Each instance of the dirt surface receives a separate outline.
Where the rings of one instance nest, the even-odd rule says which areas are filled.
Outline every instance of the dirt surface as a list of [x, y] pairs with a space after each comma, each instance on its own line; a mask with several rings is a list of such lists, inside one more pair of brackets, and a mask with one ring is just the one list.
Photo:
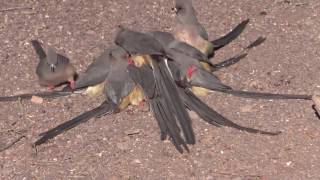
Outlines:
[[[0, 179], [208, 179], [320, 179], [320, 139], [320, 121], [315, 115], [310, 102], [294, 100], [284, 101], [248, 100], [218, 93], [214, 93], [204, 99], [211, 107], [239, 124], [266, 130], [281, 130], [283, 134], [273, 137], [246, 133], [229, 128], [218, 128], [208, 125], [193, 114], [193, 125], [197, 140], [196, 145], [190, 147], [191, 153], [179, 154], [171, 143], [160, 141], [157, 124], [150, 113], [130, 108], [133, 112], [127, 111], [98, 119], [94, 119], [67, 132], [39, 147], [36, 152], [31, 146], [38, 134], [98, 105], [101, 98], [92, 99], [85, 96], [75, 95], [69, 97], [43, 101], [40, 105], [29, 101], [1, 103], [0, 114], [0, 149], [24, 135], [21, 139], [10, 148], [0, 153]], [[37, 83], [35, 68], [38, 60], [30, 44], [30, 39], [39, 39], [46, 45], [52, 45], [60, 52], [68, 56], [79, 70], [84, 70], [88, 64], [113, 42], [116, 26], [120, 24], [143, 31], [154, 30], [170, 31], [174, 21], [171, 9], [173, 0], [108, 0], [64, 0], [60, 1], [14, 0], [1, 0], [0, 5], [0, 95], [7, 95], [44, 90]], [[199, 0], [194, 3], [199, 19], [205, 26], [211, 39], [221, 36], [244, 19], [251, 18], [250, 24], [241, 36], [227, 47], [218, 52], [214, 60], [218, 62], [236, 53], [260, 35], [267, 37], [267, 41], [262, 45], [254, 49], [244, 60], [233, 66], [215, 73], [227, 84], [238, 89], [274, 92], [307, 94], [320, 93], [319, 63], [320, 49], [320, 0]], [[18, 6], [21, 9], [10, 9]]]

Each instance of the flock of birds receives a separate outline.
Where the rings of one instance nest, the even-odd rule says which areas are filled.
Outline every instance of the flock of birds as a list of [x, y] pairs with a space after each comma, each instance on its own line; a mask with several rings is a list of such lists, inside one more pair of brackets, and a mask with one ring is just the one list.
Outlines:
[[[196, 142], [188, 111], [193, 111], [198, 114], [200, 118], [217, 127], [226, 126], [253, 133], [259, 133], [269, 135], [276, 135], [281, 132], [270, 132], [238, 125], [220, 114], [210, 107], [197, 96], [205, 96], [213, 90], [246, 98], [279, 99], [293, 99], [310, 100], [314, 97], [310, 95], [278, 94], [235, 90], [231, 87], [222, 83], [213, 72], [236, 63], [247, 55], [250, 49], [259, 45], [264, 42], [265, 38], [260, 37], [236, 55], [220, 63], [214, 64], [210, 61], [216, 51], [225, 46], [238, 37], [248, 24], [249, 20], [243, 21], [227, 34], [219, 39], [209, 41], [207, 32], [196, 17], [196, 13], [191, 0], [175, 0], [175, 6], [176, 22], [172, 33], [159, 31], [147, 32], [139, 32], [120, 26], [112, 46], [106, 50], [87, 67], [86, 71], [78, 74], [68, 58], [58, 53], [51, 47], [45, 52], [38, 40], [33, 40], [32, 44], [40, 60], [36, 70], [40, 85], [48, 87], [51, 91], [4, 97], [0, 97], [0, 101], [11, 101], [19, 99], [29, 99], [33, 96], [39, 96], [43, 98], [52, 98], [69, 95], [83, 90], [92, 95], [105, 94], [105, 101], [99, 106], [59, 125], [54, 128], [40, 134], [38, 140], [33, 144], [36, 146], [40, 145], [60, 134], [92, 118], [120, 112], [130, 105], [138, 105], [142, 102], [147, 102], [160, 129], [160, 140], [170, 139], [177, 150], [181, 153], [188, 150], [188, 145]], [[70, 84], [63, 89], [58, 91], [52, 89], [66, 83]]]

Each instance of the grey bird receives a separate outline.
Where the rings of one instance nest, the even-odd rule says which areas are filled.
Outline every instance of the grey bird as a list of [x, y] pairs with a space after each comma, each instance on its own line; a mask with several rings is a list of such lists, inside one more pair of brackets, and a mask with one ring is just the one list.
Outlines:
[[59, 91], [44, 92], [34, 93], [30, 93], [4, 97], [0, 97], [0, 101], [15, 101], [21, 99], [30, 99], [34, 96], [38, 96], [44, 98], [54, 98], [62, 96], [66, 96], [74, 93], [83, 92], [80, 90], [87, 88], [85, 94], [92, 96], [99, 95], [103, 93], [105, 86], [105, 80], [115, 64], [117, 64], [120, 59], [124, 58], [127, 54], [123, 49], [116, 46], [112, 46], [108, 48], [89, 65], [84, 72], [80, 73], [79, 74], [74, 84], [74, 89], [70, 89], [70, 87], [66, 87]]
[[123, 49], [116, 46], [112, 46], [104, 51], [104, 52], [91, 63], [83, 73], [79, 73], [79, 76], [75, 82], [75, 90], [80, 89], [87, 88], [86, 92], [85, 93], [91, 96], [95, 96], [103, 93], [105, 83], [104, 83], [106, 78], [112, 69], [114, 65], [118, 63], [119, 59], [123, 58], [127, 54]]
[[248, 19], [242, 22], [238, 25], [229, 33], [225, 36], [216, 40], [212, 41], [208, 41], [208, 34], [205, 29], [200, 23], [197, 18], [196, 12], [192, 4], [192, 0], [175, 0], [175, 8], [174, 8], [176, 15], [176, 23], [174, 29], [174, 34], [175, 38], [179, 40], [187, 43], [198, 49], [205, 54], [210, 57], [214, 55], [214, 51], [226, 45], [238, 37], [245, 28], [249, 21]]
[[39, 62], [36, 69], [36, 73], [38, 77], [40, 86], [46, 86], [52, 89], [64, 83], [70, 82], [70, 88], [74, 88], [74, 81], [76, 74], [76, 70], [68, 58], [60, 54], [56, 53], [56, 51], [51, 47], [48, 48], [47, 54], [46, 54], [38, 40], [32, 40], [31, 42], [39, 58]]
[[191, 125], [191, 121], [183, 103], [180, 98], [177, 91], [175, 83], [171, 77], [171, 75], [167, 66], [167, 61], [170, 56], [166, 51], [162, 44], [151, 35], [147, 33], [138, 32], [122, 27], [120, 27], [115, 39], [115, 43], [122, 48], [127, 51], [129, 60], [138, 68], [143, 68], [146, 66], [152, 68], [152, 77], [155, 81], [157, 85], [156, 87], [160, 92], [165, 102], [169, 106], [165, 106], [169, 111], [173, 113], [174, 119], [169, 119], [173, 122], [177, 123], [182, 130], [187, 144], [194, 144], [195, 142], [194, 134]]
[[[311, 100], [311, 95], [282, 94], [267, 93], [261, 92], [256, 92], [235, 90], [229, 86], [222, 83], [215, 75], [210, 72], [212, 70], [205, 68], [209, 66], [203, 66], [203, 62], [206, 60], [202, 60], [196, 59], [201, 56], [196, 55], [198, 52], [191, 50], [196, 48], [185, 45], [183, 42], [179, 42], [173, 38], [170, 33], [157, 31], [155, 32], [149, 32], [153, 37], [159, 41], [166, 50], [165, 51], [170, 54], [177, 66], [179, 71], [180, 77], [177, 78], [176, 81], [183, 81], [188, 84], [188, 85], [196, 95], [204, 96], [210, 91], [217, 91], [238, 96], [247, 98], [266, 99], [298, 99]], [[226, 60], [221, 63], [210, 65], [214, 70], [229, 66], [247, 55], [248, 51], [264, 42], [265, 38], [260, 37], [249, 45], [243, 50], [235, 56], [231, 58]]]

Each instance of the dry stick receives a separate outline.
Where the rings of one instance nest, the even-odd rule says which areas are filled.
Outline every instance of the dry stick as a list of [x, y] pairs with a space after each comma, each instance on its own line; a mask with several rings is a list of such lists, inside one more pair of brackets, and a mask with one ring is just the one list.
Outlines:
[[1, 9], [0, 12], [6, 12], [19, 10], [23, 10], [32, 9], [32, 7], [13, 7], [11, 8]]
[[222, 172], [213, 172], [213, 174], [215, 174], [225, 176], [238, 177], [236, 176], [243, 177], [258, 178], [262, 178], [262, 176], [260, 175], [239, 175], [238, 173], [238, 175], [230, 173]]
[[0, 149], [0, 152], [2, 152], [8, 149], [14, 145], [18, 142], [23, 138], [26, 136], [24, 135], [19, 136], [16, 140], [15, 140], [6, 146], [4, 148]]

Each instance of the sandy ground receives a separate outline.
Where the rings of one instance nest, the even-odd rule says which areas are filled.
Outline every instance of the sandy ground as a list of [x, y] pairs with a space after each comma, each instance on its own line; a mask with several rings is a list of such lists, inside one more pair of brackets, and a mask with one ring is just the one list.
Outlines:
[[[0, 148], [22, 135], [26, 136], [9, 149], [0, 153], [0, 179], [194, 179], [232, 179], [236, 180], [257, 179], [320, 179], [319, 142], [320, 123], [311, 107], [312, 102], [294, 100], [284, 101], [248, 100], [218, 93], [214, 93], [203, 99], [214, 109], [240, 124], [266, 130], [281, 130], [283, 134], [273, 137], [246, 133], [229, 128], [217, 128], [209, 125], [193, 115], [193, 125], [197, 140], [196, 145], [190, 147], [191, 153], [179, 154], [170, 143], [160, 142], [159, 137], [159, 130], [155, 121], [150, 113], [130, 108], [134, 113], [125, 112], [92, 120], [59, 136], [38, 148], [37, 155], [31, 146], [38, 134], [98, 105], [101, 100], [78, 95], [45, 101], [41, 104], [35, 104], [29, 101], [1, 103], [0, 114]], [[139, 30], [161, 30], [170, 31], [174, 21], [171, 10], [173, 0], [91, 0], [56, 0], [48, 1], [26, 0], [1, 0], [0, 5], [0, 95], [8, 95], [45, 90], [39, 86], [34, 72], [38, 60], [30, 44], [30, 39], [39, 39], [46, 45], [54, 46], [60, 52], [68, 56], [79, 70], [84, 70], [88, 64], [113, 42], [116, 26], [120, 24]], [[217, 73], [223, 82], [237, 89], [287, 93], [311, 94], [320, 92], [319, 65], [320, 29], [320, 0], [199, 0], [194, 3], [199, 19], [204, 25], [209, 33], [211, 39], [221, 36], [244, 19], [250, 18], [251, 22], [243, 34], [234, 42], [217, 53], [214, 61], [218, 62], [236, 53], [260, 35], [267, 37], [267, 41], [262, 45], [254, 49], [247, 57], [237, 64]], [[25, 7], [22, 9], [9, 10], [13, 7]]]

